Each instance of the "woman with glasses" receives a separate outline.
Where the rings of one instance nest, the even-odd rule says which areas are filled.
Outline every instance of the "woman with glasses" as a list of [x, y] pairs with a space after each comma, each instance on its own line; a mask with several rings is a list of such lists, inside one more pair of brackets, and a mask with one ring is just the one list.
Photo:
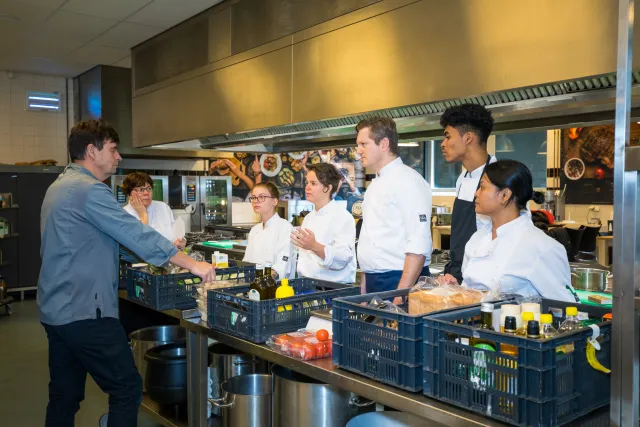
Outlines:
[[305, 188], [306, 200], [314, 204], [314, 210], [305, 217], [301, 227], [291, 234], [291, 242], [300, 249], [297, 264], [297, 270], [300, 276], [340, 283], [354, 283], [356, 278], [356, 263], [355, 244], [356, 232], [354, 218], [347, 210], [333, 199], [338, 189], [342, 176], [335, 166], [327, 163], [318, 163], [309, 167], [306, 177], [307, 183]]
[[270, 182], [256, 184], [253, 188], [249, 199], [255, 212], [260, 215], [261, 221], [250, 230], [247, 247], [243, 261], [258, 264], [272, 264], [272, 273], [277, 274], [277, 278], [294, 278], [295, 268], [294, 251], [289, 239], [293, 226], [285, 219], [280, 218], [275, 209], [279, 200], [279, 192], [276, 186]]
[[170, 207], [166, 203], [152, 200], [153, 182], [151, 178], [148, 174], [140, 172], [135, 172], [126, 176], [123, 182], [122, 187], [124, 192], [129, 198], [129, 202], [124, 208], [128, 213], [137, 218], [157, 231], [173, 243], [179, 249], [184, 249], [186, 242], [184, 238], [184, 232], [179, 235], [174, 234], [174, 229], [175, 219]]

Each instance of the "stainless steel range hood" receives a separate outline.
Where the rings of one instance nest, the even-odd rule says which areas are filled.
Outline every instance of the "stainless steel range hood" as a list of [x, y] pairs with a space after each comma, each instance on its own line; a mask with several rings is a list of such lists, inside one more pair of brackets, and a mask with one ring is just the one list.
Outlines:
[[[614, 2], [592, 1], [584, 8], [584, 0], [539, 0], [532, 2], [469, 0], [319, 0], [312, 2], [297, 0], [233, 0], [223, 3], [132, 50], [134, 80], [133, 109], [134, 145], [144, 147], [185, 140], [201, 140], [204, 147], [237, 151], [249, 144], [264, 144], [266, 151], [327, 147], [353, 141], [353, 127], [366, 112], [375, 112], [396, 118], [405, 137], [428, 137], [439, 134], [437, 118], [446, 106], [467, 100], [482, 103], [494, 110], [500, 130], [510, 126], [543, 126], [545, 117], [561, 125], [563, 114], [579, 117], [610, 109], [612, 98], [607, 90], [613, 88], [615, 71], [616, 9]], [[317, 14], [309, 3], [332, 13]], [[637, 54], [635, 68], [640, 70], [640, 58]]]
[[[363, 118], [376, 114], [393, 118], [396, 122], [402, 140], [407, 141], [439, 138], [442, 132], [438, 118], [447, 107], [468, 102], [484, 105], [490, 108], [496, 121], [496, 133], [516, 130], [528, 130], [578, 126], [612, 121], [615, 104], [615, 73], [586, 78], [498, 92], [462, 99], [428, 103], [381, 110], [350, 116], [269, 128], [232, 134], [217, 135], [192, 141], [198, 148], [234, 152], [240, 151], [257, 152], [285, 152], [324, 149], [353, 145], [355, 138], [355, 125]], [[640, 72], [636, 71], [633, 75], [634, 92], [633, 113], [640, 118]], [[155, 148], [179, 148], [179, 143]]]

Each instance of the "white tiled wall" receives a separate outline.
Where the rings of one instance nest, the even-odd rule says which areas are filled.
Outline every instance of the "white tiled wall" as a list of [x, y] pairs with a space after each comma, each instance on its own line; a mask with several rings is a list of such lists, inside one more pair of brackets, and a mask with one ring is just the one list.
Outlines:
[[[35, 75], [14, 72], [11, 78], [7, 72], [0, 70], [0, 163], [7, 164], [13, 164], [17, 162], [29, 162], [39, 160], [52, 159], [57, 161], [59, 166], [67, 164], [67, 92], [66, 79], [62, 77]], [[47, 92], [59, 92], [61, 97], [61, 110], [57, 112], [26, 111], [26, 94], [28, 90]]]

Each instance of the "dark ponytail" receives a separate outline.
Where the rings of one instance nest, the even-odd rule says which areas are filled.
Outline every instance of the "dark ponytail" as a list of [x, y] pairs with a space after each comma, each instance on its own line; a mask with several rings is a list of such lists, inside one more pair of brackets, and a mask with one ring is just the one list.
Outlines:
[[543, 193], [541, 192], [535, 191], [533, 194], [532, 199], [536, 204], [540, 205], [544, 203], [545, 201], [545, 197]]
[[500, 160], [496, 162], [488, 165], [485, 169], [485, 174], [490, 182], [500, 190], [507, 188], [511, 190], [512, 194], [510, 198], [507, 202], [507, 206], [514, 201], [519, 210], [524, 210], [529, 200], [533, 200], [535, 203], [540, 204], [544, 202], [544, 196], [542, 193], [533, 191], [532, 176], [528, 167], [522, 163], [514, 160]]

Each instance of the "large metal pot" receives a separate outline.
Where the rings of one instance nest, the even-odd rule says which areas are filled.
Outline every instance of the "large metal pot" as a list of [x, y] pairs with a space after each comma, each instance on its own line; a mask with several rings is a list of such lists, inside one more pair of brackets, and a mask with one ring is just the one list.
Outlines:
[[131, 342], [131, 347], [133, 354], [135, 363], [142, 378], [144, 391], [144, 383], [146, 372], [146, 363], [144, 357], [147, 351], [151, 348], [170, 343], [186, 343], [186, 334], [184, 329], [177, 325], [166, 325], [164, 326], [157, 326], [149, 327], [137, 330], [131, 333], [129, 337]]
[[258, 374], [248, 374], [231, 378], [222, 384], [223, 395], [222, 399], [208, 399], [213, 405], [222, 409], [222, 421], [224, 427], [271, 427], [272, 386], [272, 375]]
[[[362, 401], [356, 396], [351, 393], [320, 382], [280, 366], [274, 366], [272, 370], [273, 380], [273, 427], [303, 426], [308, 427], [343, 427], [352, 418], [362, 413], [375, 411], [375, 401]], [[293, 405], [292, 402], [300, 402]]]
[[590, 291], [603, 292], [607, 286], [607, 277], [610, 273], [606, 270], [590, 268], [571, 268], [571, 278], [572, 286], [576, 289]]
[[[211, 398], [218, 399], [222, 397], [221, 386], [224, 382], [233, 377], [248, 374], [268, 374], [268, 366], [267, 362], [254, 356], [243, 353], [233, 348], [220, 343], [216, 343], [209, 346], [208, 350], [211, 361], [209, 372], [211, 380]], [[221, 415], [221, 409], [213, 405], [212, 412], [217, 415]]]

